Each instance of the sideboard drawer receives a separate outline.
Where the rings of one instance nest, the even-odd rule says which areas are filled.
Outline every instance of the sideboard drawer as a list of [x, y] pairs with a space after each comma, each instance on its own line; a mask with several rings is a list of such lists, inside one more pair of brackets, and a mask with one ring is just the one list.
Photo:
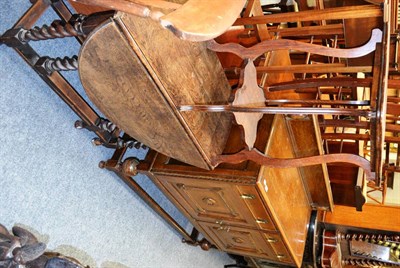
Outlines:
[[292, 263], [292, 260], [288, 251], [282, 239], [280, 234], [272, 233], [263, 233], [263, 235], [272, 248], [275, 254], [275, 255], [281, 263], [282, 262]]
[[245, 202], [246, 199], [242, 198], [235, 185], [230, 183], [224, 182], [173, 176], [163, 175], [157, 175], [156, 178], [171, 195], [194, 219], [214, 223], [221, 222], [233, 225], [245, 227], [258, 228], [258, 224], [252, 214]]
[[274, 223], [262, 201], [255, 187], [250, 185], [238, 185], [237, 187], [241, 198], [244, 202], [248, 209], [249, 209], [258, 228], [263, 230], [274, 231], [276, 230]]
[[242, 228], [225, 224], [197, 222], [213, 240], [220, 249], [231, 253], [248, 256], [258, 257], [274, 261], [291, 263], [291, 259], [287, 252], [283, 242], [279, 239], [272, 239], [279, 236], [279, 234], [275, 234], [274, 236], [269, 236], [261, 231]]

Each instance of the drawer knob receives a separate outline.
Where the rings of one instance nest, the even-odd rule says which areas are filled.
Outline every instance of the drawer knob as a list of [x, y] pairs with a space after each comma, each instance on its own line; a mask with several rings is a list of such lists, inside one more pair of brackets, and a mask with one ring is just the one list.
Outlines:
[[242, 194], [240, 197], [243, 199], [251, 199], [249, 200], [255, 199], [255, 195], [251, 194]]
[[230, 228], [231, 227], [222, 225], [218, 227], [217, 230], [219, 231], [223, 231], [230, 232]]
[[287, 257], [283, 254], [278, 254], [276, 255], [278, 259], [283, 259]]
[[218, 202], [214, 199], [209, 197], [206, 197], [202, 199], [203, 202], [209, 206], [213, 206]]
[[185, 185], [181, 183], [179, 183], [175, 185], [178, 187], [176, 188], [181, 189], [185, 189]]
[[256, 223], [262, 224], [266, 224], [269, 222], [265, 219], [262, 219], [258, 218], [257, 220], [256, 218]]
[[233, 237], [232, 239], [235, 243], [240, 244], [244, 243], [245, 241], [241, 238], [237, 237]]
[[274, 243], [278, 242], [278, 239], [272, 238], [267, 238], [267, 241], [270, 243]]

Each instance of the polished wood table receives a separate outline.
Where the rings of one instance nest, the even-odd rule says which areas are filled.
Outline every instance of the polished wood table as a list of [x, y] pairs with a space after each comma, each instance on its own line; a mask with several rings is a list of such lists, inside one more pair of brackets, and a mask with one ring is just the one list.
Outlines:
[[223, 151], [232, 120], [230, 114], [180, 113], [176, 107], [185, 103], [223, 103], [229, 99], [230, 87], [215, 53], [207, 50], [205, 43], [192, 43], [181, 40], [152, 20], [126, 14], [119, 13], [90, 34], [81, 49], [79, 60], [80, 78], [88, 96], [103, 113], [120, 128], [131, 136], [153, 149], [192, 165], [207, 169], [213, 168], [210, 159]]

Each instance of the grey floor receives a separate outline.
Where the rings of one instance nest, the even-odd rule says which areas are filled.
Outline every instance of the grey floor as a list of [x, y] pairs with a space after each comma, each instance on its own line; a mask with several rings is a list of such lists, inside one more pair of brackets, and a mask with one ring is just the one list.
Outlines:
[[[0, 50], [0, 161], [0, 222], [9, 228], [17, 224], [29, 229], [48, 245], [48, 249], [60, 252], [76, 258], [84, 264], [93, 267], [216, 267], [222, 268], [224, 264], [232, 263], [226, 254], [213, 250], [205, 252], [198, 248], [185, 245], [180, 242], [181, 237], [174, 232], [115, 176], [109, 172], [98, 168], [99, 161], [108, 159], [113, 151], [99, 147], [94, 147], [90, 142], [94, 135], [84, 130], [76, 130], [73, 126], [78, 117], [66, 106], [11, 48], [1, 45]], [[0, 34], [12, 26], [30, 5], [30, 0], [0, 0]], [[32, 44], [42, 56], [46, 55], [54, 57], [78, 54], [79, 46], [73, 38], [48, 41]], [[190, 231], [190, 225], [144, 176], [136, 179], [145, 187]], [[64, 74], [82, 93], [76, 72]], [[50, 10], [37, 24], [49, 23], [57, 16]], [[143, 157], [146, 151], [140, 150], [131, 153]]]

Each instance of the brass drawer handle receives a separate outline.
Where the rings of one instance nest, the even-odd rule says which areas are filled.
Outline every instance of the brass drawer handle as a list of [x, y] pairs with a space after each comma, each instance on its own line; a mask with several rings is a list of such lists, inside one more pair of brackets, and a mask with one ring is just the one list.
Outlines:
[[262, 219], [258, 218], [257, 220], [256, 218], [256, 223], [262, 224], [266, 224], [269, 222], [265, 219]]
[[267, 238], [267, 241], [270, 243], [274, 243], [278, 242], [278, 239], [272, 238]]
[[276, 255], [278, 259], [283, 259], [287, 257], [283, 254], [278, 254]]
[[216, 229], [218, 230], [216, 231], [223, 231], [230, 232], [230, 228], [231, 227], [222, 225]]
[[251, 194], [243, 194], [239, 196], [243, 199], [251, 199], [249, 200], [255, 199], [255, 195]]

